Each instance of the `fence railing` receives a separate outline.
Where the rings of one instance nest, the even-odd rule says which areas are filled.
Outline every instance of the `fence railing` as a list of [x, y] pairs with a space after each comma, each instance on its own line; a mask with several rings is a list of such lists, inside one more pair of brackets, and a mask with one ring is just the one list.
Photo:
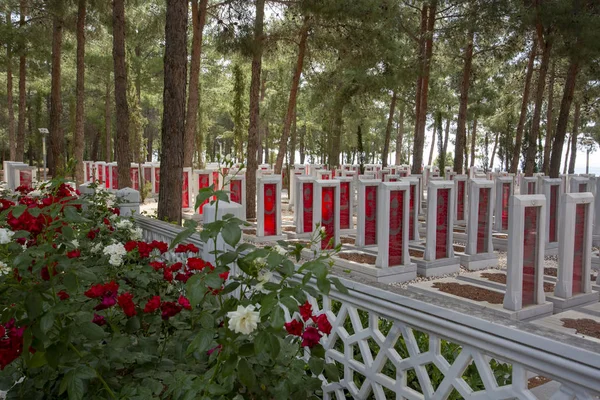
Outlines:
[[[523, 322], [517, 322], [460, 304], [443, 307], [432, 303], [432, 299], [398, 288], [360, 282], [339, 277], [349, 290], [349, 295], [332, 289], [329, 295], [311, 299], [313, 310], [326, 311], [332, 325], [332, 332], [324, 341], [327, 361], [336, 363], [342, 372], [340, 382], [324, 384], [324, 399], [441, 399], [454, 398], [477, 399], [526, 399], [547, 398], [529, 389], [529, 378], [538, 375], [554, 381], [547, 385], [554, 388], [551, 399], [593, 399], [600, 394], [600, 344]], [[173, 225], [138, 215], [136, 221], [143, 231], [145, 239], [169, 242], [183, 229]], [[188, 240], [201, 248], [203, 243], [196, 235]]]

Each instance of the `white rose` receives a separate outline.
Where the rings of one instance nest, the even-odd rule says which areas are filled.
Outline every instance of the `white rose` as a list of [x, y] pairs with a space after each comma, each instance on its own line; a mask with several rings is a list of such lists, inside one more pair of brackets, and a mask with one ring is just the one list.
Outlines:
[[75, 239], [71, 241], [71, 244], [76, 248], [80, 247], [79, 246], [79, 243], [77, 239]]
[[102, 249], [102, 243], [97, 243], [91, 247], [91, 252], [94, 253], [99, 253]]
[[278, 253], [281, 255], [285, 256], [287, 253], [285, 249], [281, 246], [279, 245], [275, 245], [273, 249]]
[[123, 262], [123, 258], [127, 253], [123, 244], [119, 243], [115, 243], [105, 247], [102, 253], [109, 256], [109, 264], [116, 266], [120, 266]]
[[326, 234], [327, 232], [325, 227], [323, 225], [321, 228], [320, 226], [320, 230], [322, 234]]
[[11, 271], [7, 264], [1, 261], [0, 262], [0, 276], [2, 275], [6, 275], [10, 274]]
[[133, 226], [132, 222], [126, 219], [120, 219], [122, 220], [117, 221], [115, 225], [116, 228], [119, 229], [127, 229], [129, 230], [133, 228]]
[[0, 244], [5, 244], [10, 243], [14, 234], [14, 232], [13, 231], [2, 228], [0, 228]]
[[231, 160], [231, 158], [230, 154], [228, 154], [225, 156], [225, 160], [226, 162], [230, 162]]
[[227, 317], [230, 318], [228, 327], [232, 330], [237, 333], [246, 334], [246, 335], [252, 333], [257, 327], [259, 319], [259, 312], [253, 310], [257, 308], [253, 305], [249, 305], [246, 307], [239, 305], [236, 311], [232, 311], [227, 313]]
[[141, 228], [135, 228], [130, 230], [131, 235], [131, 239], [134, 240], [138, 241], [142, 239], [143, 235], [143, 232]]
[[255, 287], [256, 290], [262, 293], [266, 294], [270, 293], [264, 287], [265, 283], [269, 282], [273, 276], [273, 273], [270, 271], [260, 271], [257, 277], [258, 281], [259, 281]]
[[41, 191], [36, 189], [36, 190], [31, 191], [28, 195], [31, 197], [40, 197], [42, 196], [42, 192]]

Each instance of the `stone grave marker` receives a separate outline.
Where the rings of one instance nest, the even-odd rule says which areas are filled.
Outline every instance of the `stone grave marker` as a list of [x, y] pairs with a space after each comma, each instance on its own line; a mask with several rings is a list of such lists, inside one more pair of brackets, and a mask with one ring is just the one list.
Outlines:
[[546, 200], [543, 195], [515, 195], [510, 197], [509, 228], [507, 262], [507, 282], [503, 305], [506, 310], [515, 312], [515, 318], [521, 320], [531, 319], [552, 314], [553, 308], [552, 303], [546, 301], [543, 285], [546, 220], [545, 216]]
[[193, 180], [192, 168], [186, 167], [182, 171], [182, 209], [188, 210], [194, 207], [193, 194]]
[[419, 242], [420, 240], [419, 228], [420, 226], [418, 210], [418, 205], [421, 202], [419, 186], [419, 180], [416, 178], [411, 177], [407, 178], [402, 178], [400, 182], [406, 182], [410, 185], [409, 192], [409, 225], [408, 232], [409, 241], [414, 242]]
[[227, 179], [228, 183], [225, 189], [229, 191], [229, 195], [230, 201], [240, 204], [242, 207], [242, 215], [244, 222], [246, 219], [246, 181], [245, 170], [243, 170], [235, 173], [234, 175], [230, 174]]
[[540, 185], [541, 193], [545, 196], [547, 205], [546, 210], [546, 217], [547, 225], [545, 233], [546, 248], [545, 253], [553, 255], [557, 254], [558, 250], [559, 224], [559, 210], [560, 199], [562, 195], [562, 180], [558, 178], [544, 178], [546, 177], [540, 179]]
[[494, 229], [499, 232], [508, 232], [509, 216], [510, 211], [509, 206], [509, 198], [513, 195], [514, 191], [513, 187], [514, 183], [513, 177], [497, 177], [495, 183], [496, 184], [495, 191], [496, 201], [495, 199], [494, 225]]
[[466, 224], [467, 212], [467, 187], [468, 189], [467, 180], [468, 179], [467, 175], [455, 175], [453, 180], [455, 184], [455, 194], [456, 214], [455, 223], [462, 224]]
[[319, 227], [325, 230], [325, 238], [313, 244], [315, 250], [324, 250], [333, 249], [340, 241], [340, 206], [340, 182], [337, 180], [315, 180], [314, 185], [313, 208], [313, 231]]
[[340, 229], [341, 233], [346, 234], [355, 232], [353, 216], [354, 202], [354, 181], [352, 177], [338, 177], [336, 178], [340, 183], [340, 201], [339, 205], [340, 211]]
[[569, 178], [569, 193], [578, 193], [591, 192], [591, 189], [589, 183], [590, 179], [586, 177], [574, 176]]
[[468, 211], [469, 215], [467, 221], [467, 241], [464, 255], [460, 255], [461, 265], [470, 270], [476, 270], [498, 266], [498, 258], [493, 248], [492, 237], [492, 227], [494, 203], [494, 184], [491, 180], [474, 179], [470, 181], [468, 201], [469, 203]]
[[549, 296], [549, 300], [553, 302], [556, 310], [561, 311], [568, 309], [598, 302], [599, 292], [592, 292], [592, 285], [590, 277], [591, 267], [593, 211], [594, 199], [592, 193], [571, 193], [563, 194], [560, 212], [561, 225], [559, 243], [559, 265], [554, 296]]
[[[202, 189], [207, 188], [214, 184], [213, 178], [214, 178], [213, 174], [213, 170], [204, 169], [202, 170], [194, 170], [195, 182], [195, 192], [199, 194]], [[211, 199], [210, 198], [205, 200], [202, 204], [200, 204], [196, 211], [200, 216], [204, 215], [203, 209], [206, 204], [210, 203]], [[194, 205], [195, 207], [195, 200]]]
[[295, 178], [297, 196], [295, 198], [295, 203], [294, 220], [296, 228], [296, 236], [299, 237], [310, 236], [313, 231], [313, 208], [314, 186], [314, 177], [305, 175], [302, 175]]
[[534, 194], [538, 194], [538, 177], [532, 177], [523, 177], [521, 178], [520, 189], [520, 194], [523, 195]]
[[160, 184], [160, 164], [158, 163], [153, 163], [153, 174], [154, 172], [153, 181], [153, 193], [158, 194], [159, 194]]
[[377, 179], [363, 179], [358, 182], [357, 222], [356, 247], [372, 246], [377, 244], [377, 224], [378, 188], [381, 182]]
[[139, 186], [140, 181], [139, 176], [140, 176], [139, 172], [140, 172], [138, 164], [134, 163], [131, 163], [130, 172], [130, 178], [132, 186], [133, 189], [139, 191], [140, 189], [140, 184]]
[[260, 242], [282, 240], [286, 238], [282, 236], [281, 219], [281, 195], [282, 179], [281, 175], [268, 175], [257, 178], [257, 219], [256, 240]]

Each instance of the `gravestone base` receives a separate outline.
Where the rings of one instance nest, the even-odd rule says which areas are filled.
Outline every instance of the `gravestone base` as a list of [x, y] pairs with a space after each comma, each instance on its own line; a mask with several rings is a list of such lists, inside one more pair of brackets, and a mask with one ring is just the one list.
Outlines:
[[498, 266], [498, 259], [497, 255], [493, 252], [489, 253], [482, 253], [473, 255], [465, 254], [460, 254], [459, 256], [461, 265], [471, 271], [481, 270], [482, 269], [493, 268]]
[[357, 229], [355, 228], [351, 229], [340, 229], [340, 235], [356, 235], [357, 233]]
[[359, 263], [343, 259], [336, 256], [332, 256], [336, 266], [356, 273], [366, 279], [382, 283], [390, 283], [410, 281], [416, 279], [417, 275], [417, 269], [416, 264], [412, 263], [406, 266], [402, 266], [385, 268], [379, 268], [374, 265]]
[[590, 293], [584, 293], [575, 295], [568, 299], [559, 298], [551, 294], [546, 294], [546, 299], [554, 304], [554, 314], [559, 313], [571, 309], [584, 306], [587, 306], [598, 302], [600, 298], [600, 293], [593, 291]]
[[495, 251], [499, 251], [506, 252], [508, 249], [508, 235], [505, 233], [493, 233], [492, 236], [493, 247]]
[[267, 243], [273, 243], [281, 240], [285, 240], [289, 238], [285, 235], [262, 236], [243, 234], [242, 239], [249, 242], [258, 244]]
[[600, 247], [600, 235], [593, 235], [593, 239], [592, 240], [593, 246], [598, 247]]
[[545, 256], [554, 256], [558, 255], [558, 242], [548, 243], [548, 241], [545, 245]]
[[428, 277], [442, 276], [448, 274], [456, 273], [460, 271], [460, 259], [457, 257], [453, 257], [435, 260], [433, 261], [427, 261], [423, 259], [411, 257], [411, 261], [417, 265], [417, 273], [419, 276]]
[[285, 232], [285, 236], [286, 235], [288, 239], [306, 239], [310, 238], [312, 233], [308, 232], [303, 233], [289, 232]]

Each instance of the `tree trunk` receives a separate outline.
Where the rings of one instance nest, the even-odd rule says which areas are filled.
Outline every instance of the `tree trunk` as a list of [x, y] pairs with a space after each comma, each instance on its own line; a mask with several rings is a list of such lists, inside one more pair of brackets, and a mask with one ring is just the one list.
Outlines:
[[565, 82], [559, 115], [552, 148], [550, 160], [550, 177], [554, 178], [558, 178], [560, 172], [560, 168], [563, 146], [566, 134], [568, 119], [577, 77], [579, 70], [579, 61], [572, 57], [569, 66]]
[[[266, 143], [267, 138], [268, 122], [268, 117], [266, 112], [263, 112], [263, 115], [259, 119], [259, 133], [257, 141], [257, 160], [258, 164], [264, 163], [263, 162], [264, 153], [263, 155], [264, 151], [268, 149], [268, 145]], [[259, 104], [263, 105], [266, 95], [266, 91], [267, 73], [262, 74], [261, 81], [260, 100]], [[240, 157], [244, 158], [243, 157], [243, 152], [240, 148]], [[263, 147], [263, 142], [266, 144]], [[240, 146], [242, 146], [241, 141], [240, 142]], [[265, 163], [269, 163], [266, 160]]]
[[300, 38], [297, 61], [292, 81], [286, 114], [284, 121], [283, 130], [279, 145], [279, 148], [275, 165], [275, 174], [280, 174], [282, 169], [283, 159], [286, 152], [288, 138], [296, 105], [299, 82], [303, 68], [303, 62], [305, 54], [309, 28], [309, 17], [305, 16], [300, 32]]
[[[125, 17], [124, 0], [113, 0], [113, 52], [115, 92], [116, 124], [115, 156], [118, 167], [118, 188], [131, 187], [130, 171], [131, 157], [129, 142], [129, 111], [127, 97], [127, 73], [125, 43]], [[165, 108], [171, 108], [175, 105], [169, 104], [165, 104]], [[172, 193], [171, 196], [176, 195]]]
[[[14, 120], [13, 91], [12, 59], [12, 38], [6, 41], [6, 64], [7, 86], [7, 97], [8, 119], [9, 159], [14, 161], [16, 157], [15, 125]], [[6, 13], [7, 30], [11, 30], [12, 26], [12, 14], [10, 11]]]
[[468, 95], [470, 83], [470, 79], [473, 53], [474, 31], [471, 27], [468, 35], [469, 39], [465, 50], [463, 74], [461, 83], [459, 111], [458, 115], [456, 141], [455, 146], [454, 169], [457, 174], [463, 174], [463, 161], [464, 157], [463, 150], [466, 146], [466, 129], [467, 117]]
[[301, 131], [299, 138], [299, 146], [300, 160], [300, 164], [304, 164], [305, 158], [305, 138], [307, 127], [305, 122], [302, 130]]
[[206, 20], [206, 13], [208, 0], [200, 0], [200, 5], [198, 8], [198, 0], [192, 0], [192, 28], [193, 26], [190, 69], [189, 76], [189, 88], [187, 104], [187, 110], [185, 122], [184, 153], [183, 167], [192, 167], [195, 147], [194, 143], [196, 134], [199, 99], [199, 77], [201, 58], [203, 30]]
[[398, 129], [396, 143], [396, 160], [395, 165], [402, 165], [402, 149], [404, 130], [404, 121], [405, 103], [401, 102], [399, 113], [398, 125]]
[[247, 152], [248, 160], [246, 182], [247, 182], [246, 199], [246, 214], [247, 218], [256, 218], [256, 181], [257, 159], [257, 142], [259, 131], [260, 108], [259, 103], [261, 76], [263, 47], [264, 11], [265, 0], [256, 0], [256, 10], [254, 28], [254, 39], [250, 93], [249, 109], [250, 119], [249, 123]]
[[340, 99], [337, 104], [334, 111], [332, 135], [331, 140], [331, 151], [329, 157], [328, 164], [331, 170], [332, 170], [340, 165], [340, 161], [341, 139], [343, 123], [343, 101], [344, 100]]
[[536, 162], [537, 146], [537, 140], [540, 133], [540, 124], [543, 102], [544, 91], [546, 84], [546, 77], [549, 65], [550, 56], [552, 47], [552, 40], [549, 36], [549, 30], [546, 34], [547, 37], [544, 43], [541, 31], [542, 27], [538, 25], [538, 41], [543, 44], [542, 58], [539, 70], [533, 117], [532, 122], [532, 127], [529, 133], [528, 147], [527, 148], [525, 163], [525, 176], [532, 176]]
[[477, 121], [478, 123], [477, 115], [475, 115], [474, 118], [473, 124], [473, 128], [471, 134], [471, 147], [470, 151], [471, 155], [470, 167], [473, 167], [475, 164], [476, 147], [477, 127]]
[[166, 11], [164, 68], [163, 116], [161, 138], [161, 175], [159, 191], [158, 216], [160, 220], [166, 220], [180, 224], [182, 216], [182, 200], [184, 143], [185, 131], [187, 67], [187, 40], [188, 0], [168, 0]]
[[[412, 174], [421, 174], [422, 154], [424, 143], [424, 137], [419, 135], [420, 130], [419, 125], [422, 99], [422, 87], [424, 71], [425, 49], [425, 43], [426, 39], [428, 18], [427, 14], [428, 8], [427, 4], [423, 4], [421, 11], [421, 19], [418, 56], [418, 68], [419, 68], [416, 87], [415, 104], [415, 124], [413, 138], [413, 144], [421, 149], [421, 155], [417, 158], [413, 153], [413, 161]], [[418, 161], [418, 164], [414, 161]]]
[[431, 167], [433, 160], [433, 155], [436, 142], [436, 127], [434, 126], [433, 130], [432, 128], [431, 144], [429, 156], [428, 161], [428, 165], [430, 165]]
[[76, 163], [76, 169], [75, 178], [78, 185], [84, 183], [84, 170], [83, 166], [84, 146], [84, 111], [85, 93], [84, 89], [85, 67], [84, 59], [85, 53], [85, 31], [86, 9], [86, 0], [78, 0], [77, 32], [76, 79], [76, 108], [75, 125], [74, 152]]
[[428, 7], [427, 27], [423, 65], [423, 77], [421, 83], [420, 102], [417, 123], [418, 129], [418, 135], [415, 136], [414, 144], [413, 165], [412, 169], [414, 173], [420, 173], [423, 156], [423, 151], [428, 103], [428, 96], [429, 78], [432, 55], [433, 39], [437, 1], [433, 0]]
[[105, 127], [105, 148], [104, 159], [106, 163], [111, 162], [112, 158], [111, 133], [111, 95], [110, 88], [111, 82], [110, 77], [110, 73], [108, 73], [108, 78], [106, 82], [105, 97], [104, 121]]
[[536, 55], [537, 47], [537, 37], [534, 33], [533, 41], [529, 56], [526, 73], [525, 82], [521, 106], [519, 121], [517, 127], [515, 141], [515, 146], [512, 157], [510, 172], [515, 174], [518, 168], [519, 157], [521, 150], [522, 138], [527, 112], [527, 107], [529, 100], [529, 95], [532, 75], [533, 73], [533, 66]]
[[567, 147], [564, 164], [562, 173], [565, 174], [567, 173], [567, 170], [569, 162], [570, 150], [571, 145], [571, 141], [572, 133], [571, 135], [570, 133], [569, 138], [567, 141]]
[[62, 176], [64, 173], [64, 138], [62, 133], [61, 120], [62, 111], [61, 96], [61, 69], [63, 21], [58, 14], [53, 17], [52, 59], [51, 86], [50, 134], [50, 146], [52, 154], [52, 162], [50, 166], [53, 176]]
[[489, 169], [491, 170], [493, 169], [494, 161], [495, 156], [499, 139], [499, 130], [495, 135], [494, 144], [492, 152], [490, 159]]
[[[22, 47], [19, 62], [19, 106], [18, 127], [18, 131], [16, 139], [16, 148], [15, 161], [24, 161], [24, 156], [25, 134], [26, 129], [25, 125], [26, 121], [27, 108], [26, 101], [27, 96], [26, 91], [26, 50]], [[21, 29], [24, 29], [25, 23], [25, 16], [27, 13], [27, 5], [25, 0], [20, 0], [19, 4], [20, 14], [20, 18], [19, 25]]]
[[393, 123], [397, 98], [397, 94], [396, 91], [393, 91], [390, 107], [389, 115], [386, 128], [385, 135], [384, 145], [382, 157], [382, 163], [383, 167], [388, 167], [388, 156], [390, 144], [391, 134]]
[[548, 88], [547, 114], [546, 119], [546, 136], [544, 145], [543, 160], [542, 172], [547, 176], [549, 172], [549, 161], [551, 148], [553, 129], [553, 108], [554, 102], [553, 98], [555, 75], [556, 59], [552, 63], [550, 73], [550, 78]]
[[580, 102], [576, 100], [575, 105], [572, 128], [571, 141], [571, 155], [569, 163], [568, 174], [575, 174], [575, 166], [577, 151], [577, 142], [578, 132], [580, 113]]
[[[443, 144], [442, 153], [444, 160], [446, 159], [447, 149], [449, 138], [450, 127], [451, 119], [448, 117], [446, 120], [445, 130], [444, 135], [444, 140]], [[450, 112], [450, 108], [449, 106], [449, 110]]]

